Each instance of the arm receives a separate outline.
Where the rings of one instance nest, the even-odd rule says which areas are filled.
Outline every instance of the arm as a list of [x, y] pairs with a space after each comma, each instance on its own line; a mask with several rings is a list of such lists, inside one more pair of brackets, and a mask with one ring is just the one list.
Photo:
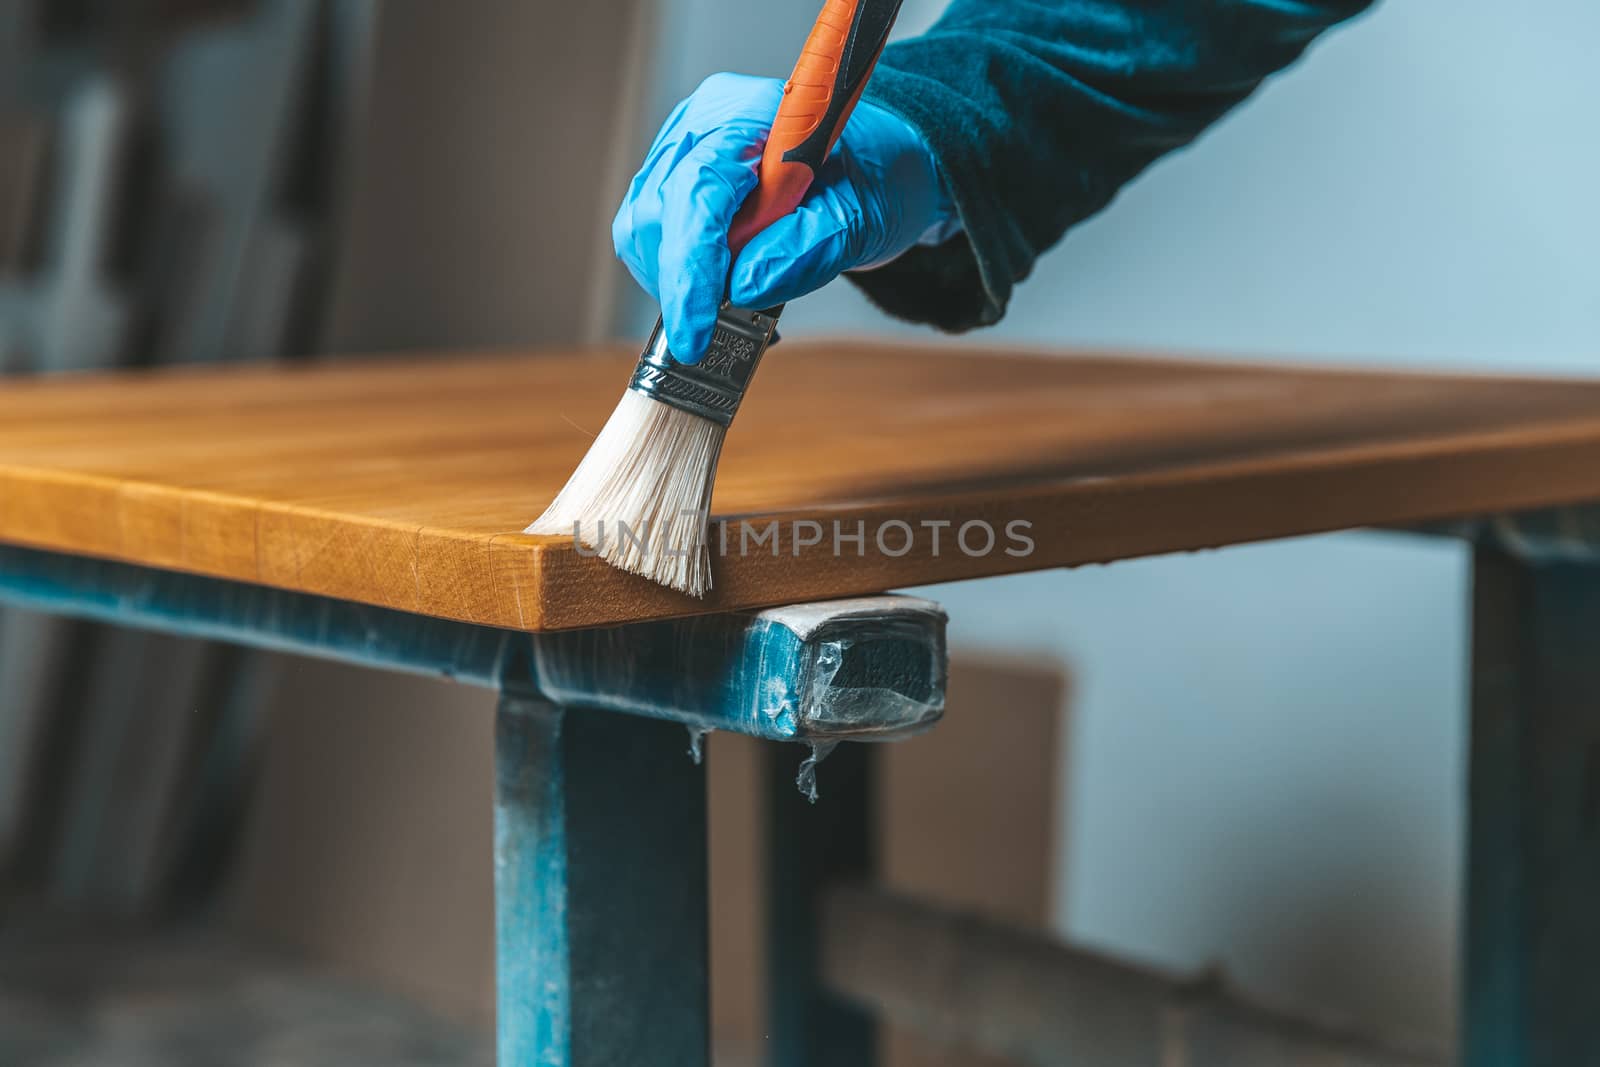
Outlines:
[[959, 215], [962, 233], [934, 247], [915, 246], [884, 266], [849, 275], [877, 304], [894, 314], [954, 331], [994, 323], [1002, 316], [1014, 284], [1028, 274], [1035, 259], [1071, 227], [1105, 207], [1121, 187], [1161, 156], [1186, 144], [1251, 93], [1265, 78], [1293, 62], [1321, 31], [1368, 8], [1372, 0], [1059, 0], [1050, 2], [956, 0], [927, 34], [888, 47], [864, 98], [904, 119], [924, 136]]
[[1276, 71], [1294, 61], [1318, 32], [1366, 8], [1372, 0], [956, 0], [928, 34], [887, 47], [873, 79], [799, 208], [760, 232], [734, 258], [725, 237], [739, 204], [756, 184], [755, 163], [784, 89], [775, 79], [715, 74], [669, 115], [612, 224], [617, 255], [661, 305], [671, 352], [684, 363], [700, 359], [724, 294], [740, 307], [769, 307], [810, 292], [845, 272], [889, 313], [956, 331], [999, 321], [1013, 286], [1068, 228], [1107, 205], [1118, 189], [1159, 156], [1188, 143]]

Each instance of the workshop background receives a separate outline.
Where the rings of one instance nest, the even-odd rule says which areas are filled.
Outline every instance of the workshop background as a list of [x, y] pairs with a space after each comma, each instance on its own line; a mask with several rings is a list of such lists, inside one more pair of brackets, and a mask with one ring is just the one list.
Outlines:
[[[0, 369], [23, 373], [134, 364], [644, 338], [654, 314], [609, 253], [609, 219], [633, 166], [670, 105], [719, 68], [782, 76], [815, 10], [793, 0], [596, 0], [580, 5], [412, 0], [0, 0]], [[1448, 1046], [1454, 1025], [1465, 753], [1466, 549], [1398, 535], [1356, 533], [941, 587], [955, 651], [949, 722], [891, 752], [884, 809], [890, 881], [1148, 963], [1188, 971], [1215, 965], [1257, 997]], [[1389, 0], [1328, 38], [1190, 149], [1160, 163], [1040, 262], [999, 327], [966, 342], [1166, 350], [1239, 357], [1593, 373], [1600, 314], [1591, 261], [1600, 239], [1600, 143], [1592, 136], [1600, 10], [1579, 0], [1545, 0], [1537, 14], [1487, 0]], [[0, 936], [45, 914], [153, 924], [200, 912], [486, 1033], [491, 1014], [490, 696], [447, 686], [6, 612], [0, 626]], [[761, 1043], [754, 822], [714, 825], [718, 1060], [750, 1062]], [[792, 304], [784, 332], [948, 339], [883, 319], [846, 283]], [[754, 791], [752, 744], [713, 739], [713, 789]], [[897, 1063], [977, 1063], [897, 1038]], [[943, 5], [907, 0], [897, 33], [917, 33]]]

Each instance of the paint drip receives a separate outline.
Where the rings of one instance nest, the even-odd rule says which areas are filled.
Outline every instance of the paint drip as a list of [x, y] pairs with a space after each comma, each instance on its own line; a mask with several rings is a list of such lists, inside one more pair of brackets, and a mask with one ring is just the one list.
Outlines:
[[810, 748], [810, 754], [800, 765], [796, 779], [796, 784], [800, 792], [805, 795], [811, 803], [816, 804], [818, 797], [816, 766], [831, 753], [838, 744], [838, 740], [807, 741]]
[[689, 746], [686, 752], [697, 766], [702, 765], [704, 752], [704, 739], [710, 730], [704, 727], [690, 725], [686, 727], [689, 737]]

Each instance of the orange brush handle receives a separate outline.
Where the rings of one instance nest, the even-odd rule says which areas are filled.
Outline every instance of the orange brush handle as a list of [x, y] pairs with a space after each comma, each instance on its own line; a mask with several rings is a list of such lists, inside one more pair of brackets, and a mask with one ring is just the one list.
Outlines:
[[746, 199], [729, 228], [728, 245], [734, 258], [759, 231], [794, 210], [800, 203], [849, 118], [878, 59], [902, 0], [826, 0], [787, 84], [761, 158], [758, 185]]

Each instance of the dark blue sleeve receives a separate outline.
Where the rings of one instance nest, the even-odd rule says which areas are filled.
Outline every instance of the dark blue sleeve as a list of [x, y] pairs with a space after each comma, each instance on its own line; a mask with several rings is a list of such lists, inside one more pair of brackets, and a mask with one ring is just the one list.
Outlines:
[[1366, 9], [1372, 0], [955, 0], [927, 34], [888, 46], [865, 96], [917, 126], [929, 143], [960, 214], [963, 233], [938, 247], [917, 247], [884, 267], [848, 275], [885, 311], [953, 331], [998, 322], [1015, 283], [1027, 276], [1035, 259], [1073, 225], [1105, 207], [1121, 187], [1159, 157], [1194, 140], [1204, 129], [1248, 96], [1266, 77], [1292, 63], [1319, 32]]

